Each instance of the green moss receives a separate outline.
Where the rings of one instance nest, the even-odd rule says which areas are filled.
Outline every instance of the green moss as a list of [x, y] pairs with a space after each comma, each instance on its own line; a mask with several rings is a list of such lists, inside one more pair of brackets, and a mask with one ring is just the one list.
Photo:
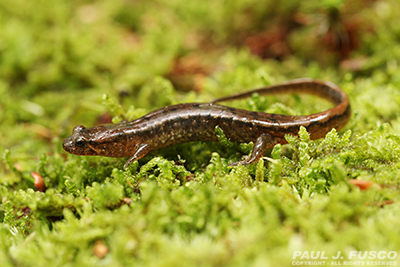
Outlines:
[[[0, 261], [3, 266], [265, 266], [292, 266], [293, 251], [324, 251], [329, 258], [341, 251], [347, 257], [350, 251], [400, 251], [399, 234], [400, 116], [399, 3], [395, 0], [369, 2], [360, 0], [329, 1], [219, 1], [122, 1], [0, 1], [0, 153]], [[219, 97], [304, 76], [336, 82], [348, 94], [352, 105], [352, 118], [343, 131], [332, 130], [321, 140], [311, 140], [304, 127], [297, 136], [286, 136], [287, 145], [277, 145], [258, 162], [249, 166], [227, 166], [251, 152], [252, 144], [232, 144], [219, 127], [215, 129], [219, 139], [217, 143], [192, 142], [156, 151], [122, 169], [127, 159], [77, 156], [64, 153], [61, 143], [76, 125], [92, 126], [111, 116], [113, 121], [131, 120], [163, 106], [184, 102], [206, 102]], [[292, 96], [254, 96], [229, 104], [250, 110], [293, 115], [310, 114], [330, 108], [330, 104], [315, 97]], [[44, 180], [47, 190], [39, 193], [32, 171], [38, 173]], [[367, 190], [360, 190], [351, 179], [373, 183]], [[100, 256], [98, 244], [106, 245], [108, 252]]]

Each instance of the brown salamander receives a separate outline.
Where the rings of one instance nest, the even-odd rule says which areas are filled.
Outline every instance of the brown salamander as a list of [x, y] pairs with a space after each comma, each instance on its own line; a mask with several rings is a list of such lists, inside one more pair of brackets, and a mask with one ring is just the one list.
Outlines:
[[[297, 135], [300, 126], [305, 126], [312, 139], [317, 139], [323, 137], [333, 128], [339, 130], [348, 122], [351, 112], [350, 104], [347, 95], [334, 83], [305, 78], [290, 81], [282, 84], [271, 86], [218, 99], [208, 103], [188, 103], [169, 106], [156, 110], [136, 120], [110, 125], [104, 125], [88, 128], [76, 125], [71, 136], [64, 140], [63, 147], [67, 152], [78, 155], [95, 155], [111, 157], [130, 157], [124, 166], [125, 169], [131, 162], [138, 160], [151, 151], [180, 143], [192, 141], [218, 141], [214, 127], [219, 126], [230, 140], [236, 142], [254, 142], [254, 147], [251, 156], [246, 159], [229, 165], [236, 165], [240, 163], [244, 165], [256, 162], [263, 156], [266, 149], [271, 148], [278, 143], [287, 143], [284, 137], [285, 134]], [[324, 98], [335, 104], [333, 108], [319, 113], [303, 116], [293, 116], [250, 111], [224, 106], [216, 103], [250, 97], [254, 92], [261, 95], [274, 94], [304, 93], [311, 94]]]

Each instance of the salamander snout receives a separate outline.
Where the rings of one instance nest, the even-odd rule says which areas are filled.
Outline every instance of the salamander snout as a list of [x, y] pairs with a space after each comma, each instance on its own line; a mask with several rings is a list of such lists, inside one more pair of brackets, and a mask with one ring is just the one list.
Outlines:
[[74, 154], [79, 154], [79, 149], [75, 144], [74, 138], [75, 139], [74, 135], [71, 136], [67, 138], [63, 141], [63, 149], [68, 152]]
[[70, 137], [66, 138], [63, 142], [63, 149], [68, 152], [72, 154], [81, 155], [92, 155], [94, 154], [92, 150], [88, 146], [88, 139], [84, 133], [85, 127], [81, 126], [78, 126], [74, 128], [73, 133]]

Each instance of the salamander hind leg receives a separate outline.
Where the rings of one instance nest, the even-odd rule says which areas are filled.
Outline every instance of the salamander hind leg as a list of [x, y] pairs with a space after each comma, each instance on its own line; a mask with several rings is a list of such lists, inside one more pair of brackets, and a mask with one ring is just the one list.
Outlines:
[[135, 150], [133, 156], [131, 156], [125, 164], [124, 167], [124, 169], [126, 169], [128, 165], [132, 162], [136, 160], [138, 160], [146, 155], [150, 150], [148, 144], [144, 143], [143, 143], [136, 145]]
[[232, 163], [227, 166], [236, 166], [239, 164], [244, 165], [248, 165], [259, 161], [264, 155], [266, 149], [271, 147], [275, 145], [276, 143], [275, 139], [270, 135], [268, 134], [261, 134], [256, 140], [251, 154], [248, 158], [242, 161]]

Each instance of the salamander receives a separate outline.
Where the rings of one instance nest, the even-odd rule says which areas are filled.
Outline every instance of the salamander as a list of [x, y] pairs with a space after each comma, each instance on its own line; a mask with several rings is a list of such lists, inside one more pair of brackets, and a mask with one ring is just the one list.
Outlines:
[[[218, 141], [215, 128], [220, 127], [228, 139], [234, 142], [255, 142], [251, 155], [247, 159], [229, 164], [233, 166], [239, 164], [246, 165], [259, 161], [264, 155], [266, 149], [274, 147], [277, 143], [286, 144], [285, 134], [297, 135], [300, 127], [304, 126], [310, 134], [311, 139], [323, 138], [333, 127], [340, 131], [350, 119], [351, 109], [348, 97], [337, 85], [327, 81], [321, 81], [308, 78], [303, 78], [238, 94], [217, 99], [209, 103], [186, 103], [168, 106], [154, 111], [142, 117], [129, 122], [122, 122], [117, 124], [103, 125], [87, 128], [81, 125], [74, 127], [72, 135], [64, 140], [63, 147], [67, 152], [78, 155], [94, 155], [110, 157], [130, 157], [124, 165], [124, 169], [132, 162], [138, 160], [151, 151], [185, 142], [196, 141]], [[235, 100], [250, 97], [254, 92], [260, 95], [283, 94], [311, 94], [328, 100], [334, 104], [333, 108], [315, 114], [300, 116], [293, 116], [250, 111], [221, 105], [220, 102]]]

